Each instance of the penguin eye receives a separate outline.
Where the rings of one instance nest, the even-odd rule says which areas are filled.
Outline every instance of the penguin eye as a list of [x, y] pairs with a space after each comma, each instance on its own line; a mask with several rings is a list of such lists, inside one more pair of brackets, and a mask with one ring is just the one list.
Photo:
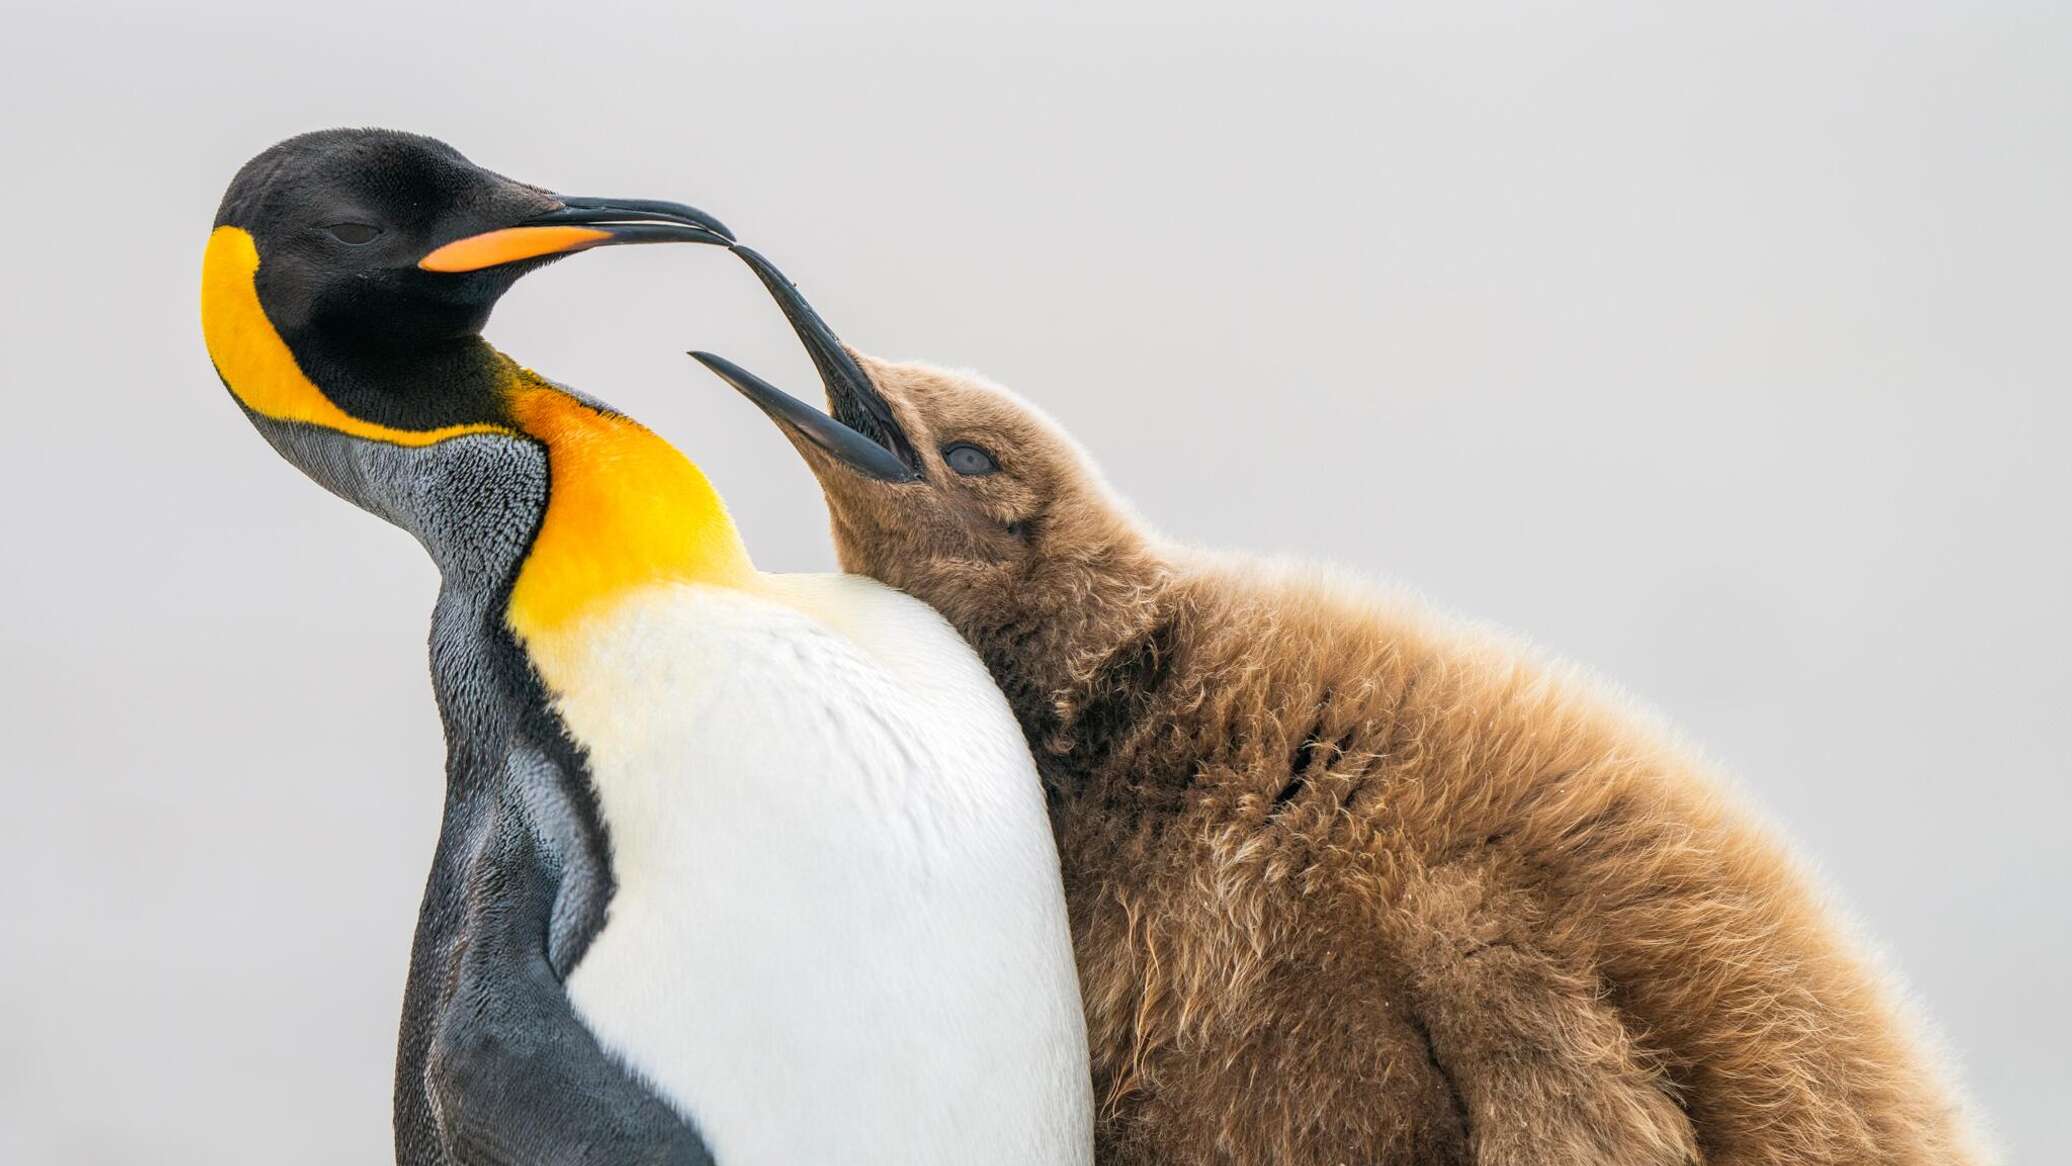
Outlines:
[[383, 233], [380, 228], [369, 224], [354, 222], [341, 222], [327, 225], [324, 229], [334, 237], [349, 245], [358, 246], [366, 244], [372, 241]]
[[956, 473], [967, 476], [981, 476], [998, 472], [999, 466], [994, 457], [984, 449], [968, 443], [956, 443], [943, 448], [941, 452], [945, 462]]

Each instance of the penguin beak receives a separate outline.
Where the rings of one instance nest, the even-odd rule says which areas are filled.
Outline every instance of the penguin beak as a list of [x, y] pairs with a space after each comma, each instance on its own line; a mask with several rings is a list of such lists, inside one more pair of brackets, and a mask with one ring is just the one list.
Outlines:
[[716, 218], [684, 204], [653, 200], [579, 197], [559, 197], [559, 207], [516, 224], [467, 236], [436, 248], [418, 261], [420, 270], [438, 273], [465, 273], [521, 261], [566, 254], [611, 245], [678, 242], [731, 245], [734, 234]]
[[772, 420], [859, 473], [874, 480], [897, 483], [921, 481], [920, 462], [902, 426], [863, 369], [797, 289], [768, 259], [752, 249], [735, 243], [731, 249], [747, 263], [772, 295], [812, 360], [823, 383], [832, 416], [824, 414], [724, 358], [700, 351], [689, 354], [761, 408]]
[[884, 447], [725, 358], [695, 350], [690, 355], [762, 409], [774, 421], [857, 472], [874, 480], [889, 482], [912, 482], [920, 477]]

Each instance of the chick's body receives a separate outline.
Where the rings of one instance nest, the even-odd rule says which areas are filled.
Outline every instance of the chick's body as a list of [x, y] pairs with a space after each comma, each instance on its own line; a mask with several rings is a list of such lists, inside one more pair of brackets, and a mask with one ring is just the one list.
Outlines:
[[1787, 856], [1702, 767], [1602, 688], [1489, 634], [1343, 580], [1228, 560], [1194, 566], [1176, 558], [1156, 598], [1117, 622], [1128, 630], [1079, 685], [1021, 705], [1053, 783], [1072, 792], [1053, 805], [1087, 1004], [1105, 1161], [1634, 1163], [1949, 1162], [1970, 1160], [1954, 1108], [1925, 1067], [1887, 990]]
[[976, 647], [1015, 710], [1049, 789], [1089, 1027], [1101, 1160], [1120, 1163], [1923, 1163], [1976, 1162], [1961, 1114], [1891, 990], [1800, 869], [1697, 759], [1603, 688], [1492, 634], [1445, 619], [1414, 600], [1313, 569], [1175, 548], [1142, 529], [1064, 433], [1019, 399], [966, 373], [864, 360], [869, 380], [829, 378], [834, 413], [915, 448], [912, 482], [869, 482], [795, 438], [828, 495], [841, 562], [930, 602]]

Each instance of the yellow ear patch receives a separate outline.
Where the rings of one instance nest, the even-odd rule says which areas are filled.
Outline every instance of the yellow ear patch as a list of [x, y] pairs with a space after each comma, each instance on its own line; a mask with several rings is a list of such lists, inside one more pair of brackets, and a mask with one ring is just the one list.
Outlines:
[[205, 255], [201, 299], [202, 328], [209, 354], [221, 377], [243, 404], [257, 414], [279, 421], [307, 423], [362, 438], [405, 446], [424, 446], [466, 434], [512, 432], [494, 424], [467, 424], [422, 431], [400, 429], [357, 419], [340, 409], [304, 374], [287, 346], [264, 313], [254, 281], [261, 262], [252, 236], [242, 229], [224, 226], [212, 232]]

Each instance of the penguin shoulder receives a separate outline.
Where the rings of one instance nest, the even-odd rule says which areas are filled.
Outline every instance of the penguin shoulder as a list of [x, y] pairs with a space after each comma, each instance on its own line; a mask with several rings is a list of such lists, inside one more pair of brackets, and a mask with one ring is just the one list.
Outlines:
[[1019, 741], [1020, 731], [979, 655], [937, 610], [921, 600], [867, 576], [837, 573], [766, 574], [761, 581], [767, 595], [844, 641], [898, 679], [915, 696]]
[[585, 747], [602, 787], [638, 759], [669, 758], [673, 769], [707, 767], [706, 789], [717, 769], [751, 775], [779, 762], [801, 794], [815, 788], [835, 801], [894, 795], [914, 813], [964, 812], [968, 795], [1040, 808], [1034, 766], [1018, 726], [988, 672], [953, 629], [926, 604], [879, 584], [851, 577], [762, 575], [747, 587], [673, 582], [638, 591], [551, 649], [532, 652], [572, 736]]

